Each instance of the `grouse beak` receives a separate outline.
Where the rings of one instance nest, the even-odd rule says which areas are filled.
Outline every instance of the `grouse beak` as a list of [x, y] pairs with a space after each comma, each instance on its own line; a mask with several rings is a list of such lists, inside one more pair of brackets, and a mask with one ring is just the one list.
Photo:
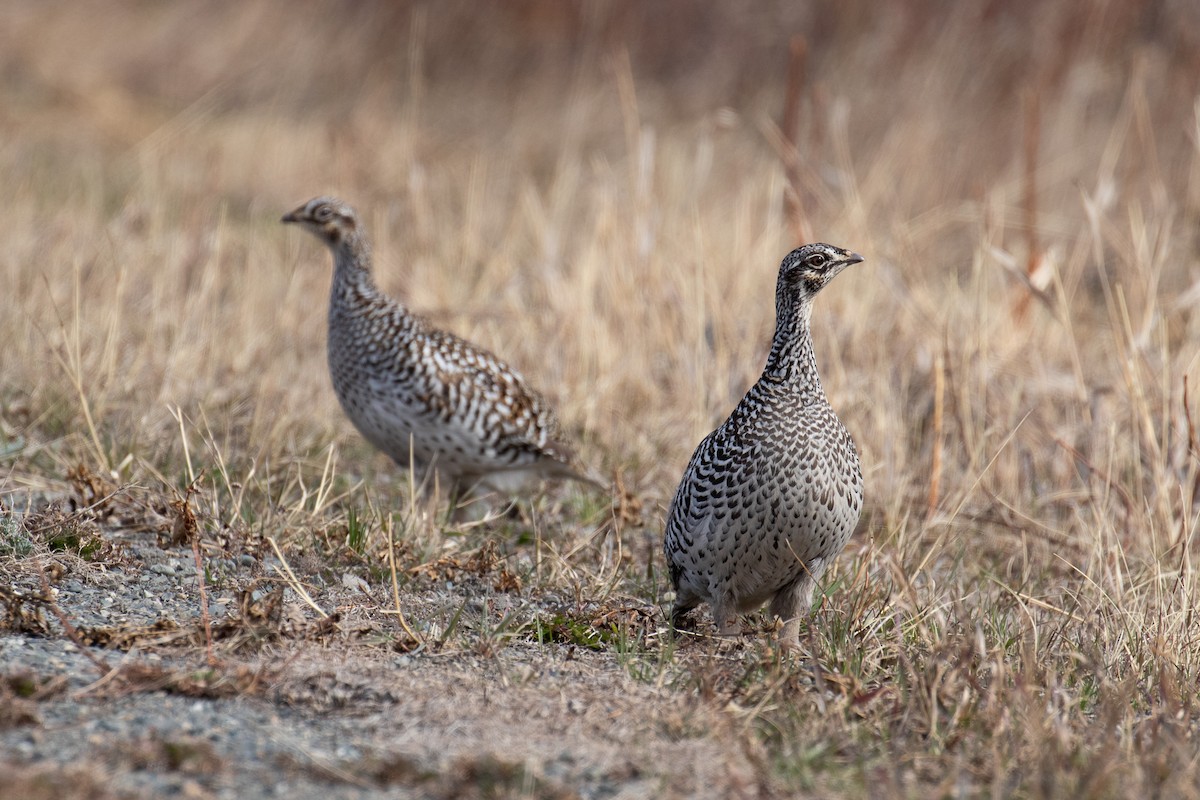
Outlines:
[[298, 210], [285, 214], [281, 219], [281, 223], [297, 223], [301, 221], [298, 215], [299, 209]]
[[847, 266], [848, 266], [862, 262], [865, 259], [860, 255], [853, 252], [848, 252], [846, 257], [843, 262]]

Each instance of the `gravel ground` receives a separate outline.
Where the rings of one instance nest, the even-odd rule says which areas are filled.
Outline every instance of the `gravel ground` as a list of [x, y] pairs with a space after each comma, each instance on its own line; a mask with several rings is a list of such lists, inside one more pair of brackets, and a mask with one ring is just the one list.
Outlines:
[[[6, 689], [0, 702], [0, 796], [314, 798], [522, 796], [600, 798], [753, 796], [752, 770], [745, 753], [725, 751], [716, 732], [729, 719], [673, 690], [634, 680], [611, 653], [522, 641], [509, 642], [492, 653], [402, 653], [369, 639], [396, 624], [380, 614], [387, 588], [304, 579], [320, 607], [338, 609], [341, 629], [324, 635], [283, 636], [232, 655], [218, 647], [222, 669], [208, 670], [198, 629], [198, 582], [190, 548], [160, 546], [151, 533], [125, 537], [118, 564], [59, 559], [55, 600], [87, 642], [133, 630], [141, 636], [121, 649], [85, 648], [118, 672], [109, 676], [69, 639], [48, 609], [43, 630], [13, 632], [12, 621], [0, 639], [0, 673], [12, 687], [27, 676], [44, 696]], [[270, 572], [270, 562], [243, 555], [208, 561], [210, 603], [214, 624], [245, 605], [242, 590]], [[282, 592], [278, 628], [313, 632], [317, 615], [289, 590]], [[10, 590], [36, 597], [41, 582], [28, 559], [10, 561], [3, 572]], [[454, 608], [464, 595], [441, 597], [435, 592], [413, 602]], [[214, 688], [213, 674], [223, 671], [237, 678], [232, 687]], [[260, 580], [252, 598], [263, 600], [278, 592]], [[514, 602], [508, 595], [493, 594], [486, 603]], [[361, 602], [377, 593], [381, 602]]]

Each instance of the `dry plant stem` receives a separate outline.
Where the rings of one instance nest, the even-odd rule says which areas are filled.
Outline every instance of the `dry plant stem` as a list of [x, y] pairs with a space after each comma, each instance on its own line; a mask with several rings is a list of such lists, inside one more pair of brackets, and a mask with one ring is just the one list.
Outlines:
[[71, 698], [78, 699], [97, 691], [111, 683], [120, 677], [125, 666], [133, 661], [137, 651], [136, 646], [131, 648], [123, 657], [118, 665], [91, 683], [71, 693]]
[[[217, 462], [217, 468], [232, 503], [228, 523], [232, 524], [238, 515], [238, 511], [241, 507], [241, 498], [245, 490], [245, 485], [243, 481], [240, 492], [235, 490], [233, 481], [230, 476], [225, 457], [217, 442], [210, 425], [206, 411], [201, 407], [200, 415], [203, 426], [203, 437], [209, 450]], [[252, 466], [246, 477], [247, 482], [253, 477], [253, 467]], [[218, 512], [218, 518], [222, 518]]]
[[341, 767], [329, 757], [299, 743], [292, 737], [283, 737], [270, 730], [269, 734], [278, 744], [283, 745], [292, 750], [312, 769], [324, 777], [340, 783], [364, 789], [375, 788], [372, 783], [361, 776]]
[[194, 485], [197, 479], [193, 465], [190, 452], [189, 442], [184, 423], [184, 416], [181, 408], [177, 405], [168, 409], [169, 412], [176, 421], [179, 431], [180, 441], [182, 445], [184, 453], [184, 461], [187, 467], [189, 484]]
[[324, 619], [330, 616], [315, 601], [304, 587], [291, 568], [273, 536], [266, 538], [280, 562], [280, 566], [276, 568], [284, 577], [290, 588]]
[[1197, 438], [1197, 430], [1192, 415], [1189, 394], [1189, 386], [1188, 377], [1185, 373], [1183, 379], [1182, 402], [1187, 428], [1187, 434], [1188, 452], [1195, 459], [1200, 460], [1200, 442]]
[[[1078, 450], [1060, 439], [1055, 438], [1056, 444], [1082, 464], [1092, 473], [1101, 479], [1102, 484], [1106, 489], [1114, 491], [1121, 502], [1127, 517], [1132, 516], [1134, 512], [1135, 504], [1133, 499], [1124, 486], [1117, 482], [1104, 470], [1099, 467]], [[1088, 490], [1093, 499], [1100, 499], [1094, 497], [1095, 493], [1089, 484]]]
[[393, 597], [397, 619], [405, 633], [414, 641], [421, 645], [425, 644], [424, 639], [415, 632], [409, 625], [403, 613], [400, 598], [396, 563], [395, 559], [394, 526], [391, 516], [387, 515], [385, 523], [387, 531], [388, 543], [388, 558]]
[[106, 660], [94, 654], [91, 648], [84, 643], [77, 630], [63, 611], [53, 599], [53, 590], [39, 558], [33, 560], [37, 569], [40, 581], [45, 597], [45, 602], [62, 626], [67, 636], [83, 655], [89, 659], [100, 671], [102, 675], [113, 672], [112, 668]]
[[210, 612], [209, 610], [204, 569], [200, 548], [199, 535], [194, 535], [191, 539], [191, 548], [193, 553], [200, 598], [201, 621], [204, 629], [207, 661], [210, 667], [218, 666], [218, 662], [214, 654]]
[[[64, 341], [73, 341], [73, 347], [66, 358], [61, 352], [62, 348], [54, 348], [53, 353], [71, 383], [80, 404], [91, 442], [96, 457], [106, 473], [111, 471], [109, 460], [101, 444], [91, 409], [91, 405], [83, 385], [83, 372], [81, 348], [79, 337], [80, 319], [79, 297], [80, 291], [78, 270], [74, 274], [75, 284], [75, 329], [73, 337], [68, 335], [66, 323], [57, 304], [53, 299], [52, 289], [45, 275], [43, 277]], [[49, 341], [45, 333], [38, 327], [43, 339]]]
[[934, 399], [933, 432], [930, 478], [927, 503], [926, 523], [932, 519], [936, 511], [940, 497], [940, 488], [944, 439], [945, 358], [945, 349], [935, 358], [934, 371]]
[[[125, 484], [115, 489], [110, 493], [88, 505], [76, 509], [72, 513], [77, 515], [82, 512], [94, 510], [103, 506], [115, 498], [125, 493], [132, 488], [142, 488], [134, 484]], [[59, 522], [55, 522], [33, 527], [28, 529], [29, 534], [34, 534], [44, 532], [57, 526]]]
[[542, 579], [543, 547], [541, 526], [535, 526], [534, 530], [535, 534], [534, 568], [535, 580], [540, 583]]
[[37, 702], [55, 695], [67, 685], [69, 681], [68, 677], [64, 675], [59, 675], [50, 679], [33, 693], [27, 699], [33, 702]]
[[[194, 512], [191, 507], [191, 499], [198, 491], [199, 478], [193, 478], [182, 495], [175, 491], [175, 499], [170, 503], [176, 514], [173, 539], [186, 539], [192, 550], [197, 577], [200, 602], [201, 619], [205, 634], [207, 663], [213, 667], [218, 663], [214, 655], [211, 626], [203, 561], [200, 550], [200, 529]], [[180, 423], [182, 436], [182, 413], [175, 417]]]
[[1028, 603], [1062, 616], [1067, 618], [1076, 623], [1085, 623], [1084, 619], [1069, 611], [1023, 592], [1018, 591], [1000, 581], [994, 581], [997, 587], [1022, 604]]
[[[182, 530], [192, 550], [197, 577], [200, 600], [201, 619], [205, 634], [207, 660], [210, 666], [215, 666], [216, 662], [213, 652], [211, 629], [211, 619], [209, 611], [203, 561], [200, 550], [200, 528], [191, 505], [191, 499], [198, 491], [199, 479], [193, 478], [182, 496], [176, 493], [176, 499], [172, 504], [176, 511], [176, 531]], [[176, 418], [182, 420], [182, 415]]]
[[337, 454], [335, 447], [331, 445], [327, 452], [316, 494], [314, 501], [314, 511], [319, 511], [327, 507], [330, 502], [330, 495], [334, 487], [334, 478], [336, 474]]
[[793, 676], [789, 670], [780, 670], [778, 676], [763, 690], [761, 699], [746, 713], [741, 725], [743, 732], [749, 731], [752, 726], [761, 722], [760, 718], [768, 706], [779, 701], [779, 691], [787, 681], [792, 680]]

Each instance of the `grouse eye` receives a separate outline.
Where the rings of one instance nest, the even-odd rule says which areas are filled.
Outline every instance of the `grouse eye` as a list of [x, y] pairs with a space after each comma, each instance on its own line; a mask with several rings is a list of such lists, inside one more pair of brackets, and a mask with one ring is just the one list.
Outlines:
[[807, 258], [807, 264], [811, 267], [820, 269], [825, 266], [828, 260], [827, 256], [821, 253], [815, 253]]
[[324, 222], [329, 220], [333, 217], [333, 212], [330, 206], [326, 205], [321, 205], [314, 211], [314, 216], [317, 221]]

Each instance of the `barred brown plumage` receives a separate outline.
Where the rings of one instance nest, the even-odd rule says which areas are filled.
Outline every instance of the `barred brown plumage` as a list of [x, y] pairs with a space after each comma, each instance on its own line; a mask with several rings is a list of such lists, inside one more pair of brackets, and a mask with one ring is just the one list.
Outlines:
[[438, 485], [453, 496], [479, 487], [507, 495], [523, 492], [543, 478], [567, 478], [599, 484], [579, 471], [572, 449], [562, 441], [558, 423], [550, 408], [513, 368], [488, 351], [443, 330], [439, 330], [378, 289], [371, 274], [372, 262], [370, 246], [353, 208], [333, 197], [316, 197], [283, 217], [285, 223], [299, 223], [327, 244], [333, 253], [334, 269], [328, 316], [328, 363], [334, 389], [345, 413], [366, 439], [404, 468], [414, 466], [425, 489]]
[[684, 614], [704, 601], [711, 605], [719, 633], [731, 636], [739, 631], [736, 614], [755, 609], [770, 599], [770, 612], [784, 620], [780, 638], [783, 647], [798, 648], [800, 618], [808, 611], [816, 582], [847, 542], [859, 519], [864, 493], [858, 453], [851, 437], [827, 401], [817, 370], [810, 330], [813, 297], [846, 267], [862, 260], [857, 254], [818, 242], [791, 251], [780, 265], [776, 293], [777, 325], [764, 371], [726, 421], [697, 446], [671, 504], [665, 528], [664, 551], [676, 593], [671, 625], [679, 625]]

